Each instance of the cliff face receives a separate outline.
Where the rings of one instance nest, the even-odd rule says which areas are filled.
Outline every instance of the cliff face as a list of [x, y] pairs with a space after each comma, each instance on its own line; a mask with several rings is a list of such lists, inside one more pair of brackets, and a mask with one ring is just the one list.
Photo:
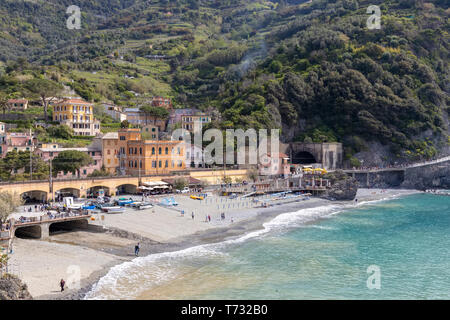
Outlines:
[[0, 279], [0, 300], [31, 300], [33, 299], [29, 292], [28, 293], [27, 285], [23, 283], [20, 279], [12, 275], [6, 275]]

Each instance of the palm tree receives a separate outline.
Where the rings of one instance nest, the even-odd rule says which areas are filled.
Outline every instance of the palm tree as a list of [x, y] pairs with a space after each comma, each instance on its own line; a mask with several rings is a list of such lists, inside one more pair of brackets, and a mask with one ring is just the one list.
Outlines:
[[10, 99], [10, 95], [3, 92], [0, 92], [0, 109], [2, 109], [4, 115], [6, 111], [7, 110], [9, 109], [8, 100]]

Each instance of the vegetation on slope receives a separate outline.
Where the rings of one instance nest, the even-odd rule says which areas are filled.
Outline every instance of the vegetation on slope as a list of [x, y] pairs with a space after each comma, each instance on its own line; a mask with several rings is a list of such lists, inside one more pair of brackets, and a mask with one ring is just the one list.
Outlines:
[[[107, 100], [126, 106], [142, 106], [147, 96], [160, 95], [173, 97], [176, 106], [190, 106], [204, 109], [213, 106], [222, 112], [221, 127], [268, 128], [281, 127], [284, 141], [340, 141], [344, 143], [347, 160], [358, 166], [358, 161], [351, 156], [372, 149], [374, 143], [388, 147], [392, 161], [408, 158], [429, 158], [448, 147], [449, 79], [449, 11], [447, 1], [392, 0], [388, 1], [324, 0], [305, 1], [179, 0], [78, 1], [83, 13], [82, 30], [67, 30], [65, 25], [67, 1], [7, 1], [1, 3], [0, 38], [2, 42], [0, 90], [15, 97], [22, 94], [23, 83], [31, 78], [50, 78], [71, 88], [85, 99], [95, 102]], [[381, 30], [369, 30], [366, 25], [368, 5], [380, 5], [382, 13]], [[29, 62], [14, 59], [24, 55]]]

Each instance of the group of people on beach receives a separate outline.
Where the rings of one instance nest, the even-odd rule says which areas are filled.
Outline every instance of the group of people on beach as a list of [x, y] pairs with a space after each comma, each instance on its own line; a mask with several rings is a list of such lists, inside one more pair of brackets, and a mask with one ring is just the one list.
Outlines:
[[[211, 215], [207, 214], [206, 216], [205, 214], [205, 222], [211, 222]], [[225, 214], [223, 211], [220, 215], [220, 217], [222, 221], [226, 219]], [[192, 220], [196, 219], [195, 218], [195, 214], [193, 210], [191, 214]], [[183, 210], [181, 210], [181, 216], [184, 217], [185, 211]], [[231, 218], [231, 222], [233, 222], [233, 218]]]
[[[42, 205], [36, 205], [38, 204], [34, 205], [34, 212], [41, 212], [46, 210], [48, 206], [46, 204]], [[24, 208], [24, 212], [33, 212], [33, 206], [29, 206], [28, 209], [25, 205]]]

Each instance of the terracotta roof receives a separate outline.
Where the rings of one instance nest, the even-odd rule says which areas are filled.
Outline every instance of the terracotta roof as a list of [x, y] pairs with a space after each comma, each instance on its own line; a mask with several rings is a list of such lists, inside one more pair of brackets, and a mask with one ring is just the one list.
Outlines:
[[109, 132], [105, 134], [102, 138], [103, 139], [118, 139], [118, 132]]
[[9, 98], [8, 103], [28, 103], [28, 100], [24, 99], [10, 99]]
[[89, 151], [89, 149], [85, 147], [86, 148], [37, 148], [37, 150], [41, 150], [43, 152], [55, 152], [72, 151], [76, 151], [85, 152]]
[[66, 99], [68, 100], [63, 100], [57, 103], [58, 104], [70, 103], [73, 104], [79, 104], [92, 105], [92, 103], [90, 103], [81, 99]]

